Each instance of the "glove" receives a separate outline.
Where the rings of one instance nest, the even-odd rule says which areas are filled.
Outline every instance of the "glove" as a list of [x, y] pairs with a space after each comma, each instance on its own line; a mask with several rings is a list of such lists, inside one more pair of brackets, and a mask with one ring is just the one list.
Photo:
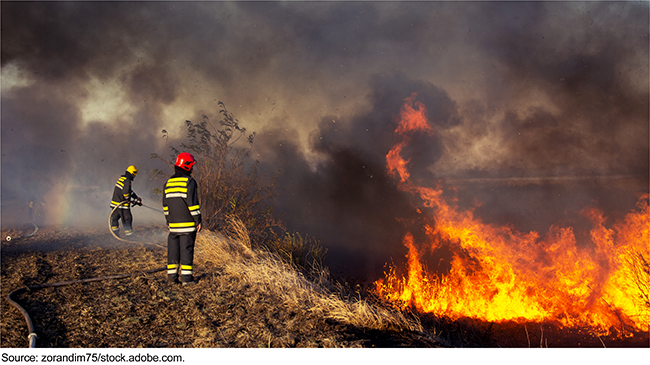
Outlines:
[[136, 203], [135, 204], [139, 206], [142, 206], [142, 198], [137, 197], [139, 198], [136, 199]]

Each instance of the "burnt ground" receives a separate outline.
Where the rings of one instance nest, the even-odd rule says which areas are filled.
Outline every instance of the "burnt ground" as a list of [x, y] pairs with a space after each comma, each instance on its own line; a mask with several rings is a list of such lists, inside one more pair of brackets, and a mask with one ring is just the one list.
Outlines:
[[[195, 274], [200, 280], [197, 285], [186, 287], [167, 284], [164, 271], [125, 278], [73, 284], [20, 292], [12, 296], [31, 316], [37, 335], [37, 347], [78, 348], [128, 348], [233, 347], [246, 348], [269, 347], [419, 347], [603, 347], [648, 347], [648, 333], [621, 338], [602, 338], [585, 331], [578, 334], [541, 324], [495, 324], [469, 320], [454, 321], [429, 315], [419, 315], [424, 331], [383, 331], [353, 326], [320, 316], [307, 308], [278, 306], [276, 298], [259, 288], [252, 288], [231, 275], [226, 275], [218, 265], [207, 262], [195, 266]], [[11, 291], [28, 286], [110, 276], [163, 268], [166, 262], [166, 248], [155, 245], [117, 241], [106, 229], [86, 229], [63, 227], [41, 227], [33, 237], [23, 237], [34, 231], [31, 225], [2, 230], [1, 262], [1, 308], [0, 346], [11, 348], [28, 347], [28, 331], [24, 316], [5, 299]], [[138, 228], [133, 241], [163, 243], [167, 234], [159, 227]]]

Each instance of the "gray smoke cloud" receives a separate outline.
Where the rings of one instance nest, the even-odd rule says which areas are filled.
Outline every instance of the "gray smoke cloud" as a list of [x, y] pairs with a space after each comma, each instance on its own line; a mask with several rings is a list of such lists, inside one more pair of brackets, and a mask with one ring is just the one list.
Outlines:
[[[421, 185], [447, 184], [461, 208], [476, 207], [476, 214], [486, 222], [545, 232], [550, 224], [583, 225], [576, 215], [584, 206], [596, 204], [615, 217], [634, 207], [637, 193], [648, 192], [649, 159], [648, 2], [50, 2], [7, 2], [2, 4], [2, 224], [27, 222], [26, 207], [30, 200], [44, 201], [47, 222], [104, 224], [114, 180], [132, 163], [141, 169], [133, 187], [152, 207], [158, 204], [151, 191], [161, 183], [147, 180], [147, 171], [166, 166], [149, 158], [150, 152], [164, 154], [165, 143], [160, 130], [167, 129], [172, 146], [184, 139], [183, 120], [198, 120], [202, 113], [218, 119], [217, 101], [222, 101], [245, 128], [258, 132], [252, 155], [269, 174], [280, 169], [280, 195], [275, 204], [293, 230], [319, 238], [330, 249], [329, 264], [338, 271], [362, 277], [376, 277], [389, 260], [402, 261], [401, 237], [418, 219], [413, 198], [398, 190], [396, 181], [386, 174], [385, 155], [397, 140], [393, 133], [401, 106], [412, 93], [426, 106], [434, 134], [417, 136], [406, 151], [412, 176]], [[155, 214], [135, 213], [135, 223], [160, 220]]]

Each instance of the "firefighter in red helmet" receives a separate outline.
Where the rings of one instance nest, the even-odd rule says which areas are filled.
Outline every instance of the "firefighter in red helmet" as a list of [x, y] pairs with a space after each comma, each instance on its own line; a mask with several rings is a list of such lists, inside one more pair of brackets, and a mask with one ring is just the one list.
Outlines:
[[191, 153], [183, 152], [178, 155], [175, 164], [175, 174], [170, 177], [165, 184], [162, 204], [169, 230], [168, 243], [168, 254], [167, 263], [168, 281], [174, 283], [179, 281], [179, 271], [180, 273], [180, 282], [184, 285], [196, 284], [193, 274], [193, 264], [194, 244], [197, 233], [201, 228], [201, 217], [198, 188], [197, 184], [191, 175], [193, 167], [196, 161]]
[[131, 184], [138, 172], [137, 168], [134, 165], [130, 165], [126, 170], [124, 175], [120, 176], [115, 185], [110, 207], [112, 211], [111, 218], [111, 229], [115, 235], [119, 236], [119, 221], [121, 218], [126, 237], [133, 234], [132, 223], [132, 216], [130, 208], [131, 205], [142, 205], [142, 201], [132, 189]]

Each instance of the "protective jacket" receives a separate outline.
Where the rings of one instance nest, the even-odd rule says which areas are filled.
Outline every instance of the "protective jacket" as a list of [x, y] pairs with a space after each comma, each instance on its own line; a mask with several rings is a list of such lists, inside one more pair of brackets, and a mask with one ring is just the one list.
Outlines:
[[198, 196], [198, 189], [196, 181], [184, 170], [177, 168], [175, 173], [165, 184], [162, 204], [163, 209], [170, 232], [178, 234], [189, 234], [197, 231], [197, 227], [202, 221]]
[[120, 202], [127, 201], [127, 203], [121, 204], [118, 209], [130, 209], [131, 204], [130, 203], [131, 199], [139, 199], [135, 192], [133, 192], [131, 186], [134, 177], [130, 172], [126, 172], [116, 182], [111, 203], [110, 205], [111, 209], [116, 207]]

